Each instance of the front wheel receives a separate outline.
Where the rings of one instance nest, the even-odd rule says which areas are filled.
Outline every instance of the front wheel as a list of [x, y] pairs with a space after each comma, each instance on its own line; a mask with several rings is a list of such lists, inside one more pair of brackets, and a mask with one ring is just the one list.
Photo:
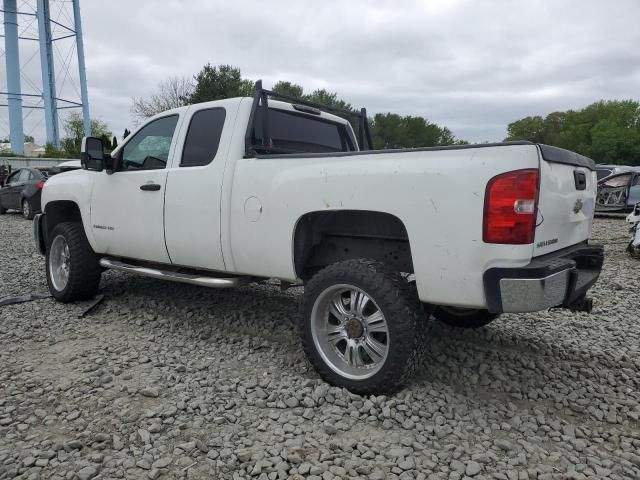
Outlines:
[[482, 309], [470, 309], [453, 307], [439, 306], [433, 312], [434, 317], [439, 321], [450, 326], [460, 328], [470, 328], [474, 329], [483, 327], [499, 317], [499, 314], [494, 314]]
[[97, 290], [99, 285], [101, 274], [98, 257], [93, 251], [86, 237], [82, 224], [73, 222], [63, 222], [54, 227], [51, 237], [51, 242], [46, 253], [46, 271], [48, 287], [53, 297], [57, 300], [63, 302], [86, 299], [93, 297]]
[[414, 289], [400, 274], [389, 269], [383, 264], [374, 260], [357, 259], [340, 262], [329, 266], [314, 275], [305, 287], [303, 305], [304, 312], [301, 331], [304, 350], [310, 362], [325, 381], [359, 394], [376, 394], [391, 393], [401, 387], [412, 374], [417, 362], [417, 355], [421, 340], [418, 336], [422, 322], [427, 321], [420, 316], [421, 306]]

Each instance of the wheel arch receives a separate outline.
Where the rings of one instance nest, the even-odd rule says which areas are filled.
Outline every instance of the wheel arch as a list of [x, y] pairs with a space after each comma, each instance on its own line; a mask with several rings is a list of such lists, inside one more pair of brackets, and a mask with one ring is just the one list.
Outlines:
[[410, 273], [414, 271], [408, 232], [403, 221], [395, 215], [386, 212], [367, 210], [333, 210], [308, 212], [299, 218], [294, 229], [292, 247], [294, 268], [298, 278], [307, 279], [316, 271], [330, 264], [341, 261], [364, 257], [381, 261], [397, 271]]
[[69, 200], [55, 200], [47, 203], [44, 211], [45, 215], [45, 227], [44, 231], [45, 237], [45, 243], [48, 247], [51, 234], [56, 225], [62, 222], [78, 222], [84, 225], [80, 208], [76, 202]]

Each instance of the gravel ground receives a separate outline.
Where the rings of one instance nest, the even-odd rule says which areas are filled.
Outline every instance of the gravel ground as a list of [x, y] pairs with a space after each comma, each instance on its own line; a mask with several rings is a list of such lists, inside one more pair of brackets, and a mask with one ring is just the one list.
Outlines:
[[[253, 285], [233, 291], [218, 291], [107, 272], [102, 279], [104, 302], [88, 317], [77, 318], [85, 304], [62, 305], [48, 299], [0, 308], [0, 478], [88, 479], [93, 478], [276, 478], [525, 479], [640, 478], [640, 345], [638, 263], [625, 255], [626, 227], [620, 220], [596, 220], [595, 238], [608, 243], [604, 274], [593, 291], [596, 307], [591, 315], [558, 311], [505, 316], [484, 329], [460, 332], [433, 322], [423, 367], [413, 382], [396, 396], [363, 398], [324, 384], [309, 367], [301, 351], [295, 330], [300, 289], [281, 292], [275, 285]], [[32, 245], [30, 223], [11, 213], [0, 218], [0, 296], [46, 291], [43, 261]]]

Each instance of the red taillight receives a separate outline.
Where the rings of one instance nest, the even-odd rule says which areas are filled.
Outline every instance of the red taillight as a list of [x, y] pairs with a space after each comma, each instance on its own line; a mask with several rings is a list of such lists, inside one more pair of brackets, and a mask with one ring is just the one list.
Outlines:
[[43, 180], [36, 182], [36, 187], [39, 191], [40, 190], [44, 187], [45, 181], [41, 181]]
[[487, 184], [485, 198], [483, 224], [483, 241], [487, 243], [508, 244], [528, 244], [533, 242], [536, 222], [538, 193], [538, 183], [539, 173], [537, 169], [523, 169], [502, 174], [492, 178]]

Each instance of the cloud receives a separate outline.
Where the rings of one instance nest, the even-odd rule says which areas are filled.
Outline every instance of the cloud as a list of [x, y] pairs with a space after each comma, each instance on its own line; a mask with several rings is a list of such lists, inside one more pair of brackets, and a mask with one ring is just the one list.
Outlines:
[[[192, 0], [188, 1], [112, 0], [107, 7], [101, 2], [83, 1], [82, 8], [91, 113], [107, 122], [118, 135], [132, 124], [130, 112], [131, 97], [149, 95], [160, 81], [171, 75], [193, 76], [205, 63], [238, 65], [246, 78], [262, 78], [267, 86], [283, 79], [302, 84], [307, 91], [317, 88], [328, 88], [355, 106], [366, 106], [370, 113], [388, 111], [421, 116], [448, 127], [459, 137], [472, 141], [495, 141], [506, 137], [506, 124], [524, 116], [582, 107], [600, 99], [639, 98], [640, 83], [640, 31], [636, 26], [640, 13], [640, 3], [635, 0], [604, 2], [598, 0], [534, 1], [501, 0], [485, 1], [403, 1], [339, 0], [309, 1], [272, 0], [268, 2]], [[33, 77], [39, 79], [38, 58], [31, 64]], [[6, 108], [0, 116], [6, 122]]]

